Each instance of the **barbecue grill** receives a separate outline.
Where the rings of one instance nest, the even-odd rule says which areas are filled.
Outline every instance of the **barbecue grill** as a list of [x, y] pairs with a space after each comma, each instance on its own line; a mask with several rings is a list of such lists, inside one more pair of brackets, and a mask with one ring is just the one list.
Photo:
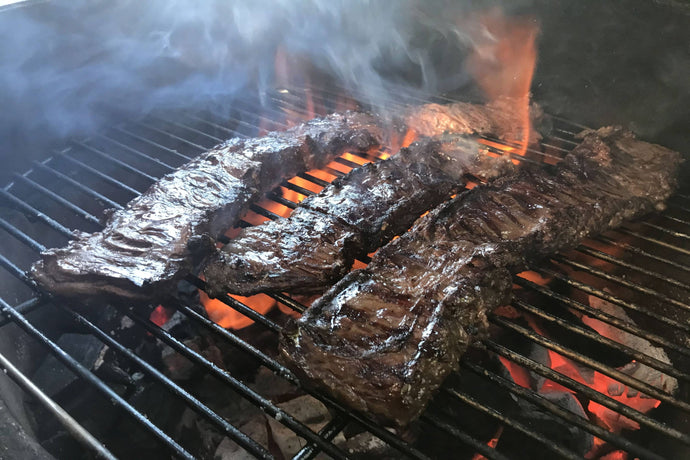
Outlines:
[[[329, 409], [330, 419], [317, 431], [256, 389], [241, 371], [224, 368], [183, 340], [175, 329], [153, 321], [146, 310], [116, 305], [119, 323], [126, 317], [134, 334], [166, 346], [216, 380], [229, 393], [235, 393], [298, 436], [303, 443], [294, 458], [347, 457], [352, 453], [336, 442], [338, 435], [353, 430], [376, 437], [389, 456], [417, 458], [440, 457], [450, 452], [470, 458], [532, 458], [536, 453], [551, 458], [580, 458], [592, 449], [593, 436], [607, 446], [596, 454], [652, 458], [678, 457], [690, 447], [688, 388], [690, 355], [690, 287], [687, 275], [690, 270], [690, 197], [684, 188], [670, 200], [667, 210], [586, 241], [574, 251], [559, 254], [515, 278], [515, 302], [491, 315], [491, 335], [462, 359], [460, 371], [450, 377], [411, 433], [388, 430], [362, 414], [354, 413], [322, 394], [303, 389]], [[34, 291], [25, 271], [43, 248], [64, 245], [74, 230], [95, 231], [108, 208], [119, 208], [148, 187], [153, 181], [228, 137], [260, 135], [265, 126], [286, 127], [285, 113], [312, 116], [305, 99], [324, 113], [338, 109], [343, 91], [315, 86], [309, 89], [283, 88], [270, 95], [268, 106], [252, 100], [236, 101], [225, 115], [186, 112], [164, 113], [122, 123], [90, 138], [77, 140], [13, 179], [0, 193], [0, 202], [13, 212], [0, 218], [1, 236], [7, 243], [0, 254], [2, 293], [0, 308], [4, 331], [18, 326], [17, 341], [42, 348], [59, 361], [61, 369], [75, 374], [101, 404], [114, 406], [127, 422], [137, 424], [144, 445], [157, 444], [160, 457], [194, 458], [201, 455], [114, 383], [62, 347], [54, 321], [64, 330], [76, 331], [105, 345], [141, 379], [156, 383], [162, 395], [161, 404], [182, 403], [215, 431], [259, 459], [282, 455], [274, 447], [248, 435], [184, 384], [169, 377], [162, 365], [105, 325], [99, 308], [86, 309], [55, 301]], [[124, 455], [137, 447], [92, 428], [100, 414], [75, 412], [56, 403], [31, 377], [31, 368], [0, 353], [0, 367], [52, 421], [94, 455], [105, 459]], [[168, 316], [173, 314], [245, 355], [299, 392], [297, 377], [272, 357], [271, 345], [255, 345], [243, 331], [226, 330], [212, 322], [198, 307], [182, 302], [164, 306]], [[575, 134], [585, 127], [557, 117], [548, 117], [553, 129], [539, 144], [520, 157], [496, 139], [483, 139], [491, 151], [522, 162], [555, 163], [577, 144]], [[611, 432], [591, 418], [572, 411], [557, 400], [520, 380], [521, 374], [558, 388], [585, 407], [590, 403], [602, 406], [640, 426], [638, 431]], [[258, 218], [279, 218], [268, 202], [294, 209], [298, 201], [286, 197], [285, 189], [306, 197], [329, 182], [305, 172], [296, 180], [286, 181], [252, 209], [239, 226], [248, 226]], [[284, 307], [263, 315], [228, 295], [218, 299], [254, 321], [251, 331], [268, 331], [275, 339], [289, 309], [300, 314], [307, 308], [300, 300], [280, 293], [271, 296]], [[576, 366], [582, 374], [605, 376], [660, 403], [647, 414], [624, 403], [553, 362], [556, 356]], [[670, 361], [599, 333], [580, 319], [592, 318], [664, 350]], [[677, 380], [678, 390], [672, 395], [620, 367], [633, 361]], [[378, 157], [353, 153], [335, 160], [343, 169], [327, 168], [332, 177]], [[186, 284], [203, 289], [204, 281], [190, 274]], [[436, 96], [423, 101], [450, 102], [445, 98]], [[625, 310], [626, 318], [611, 312]], [[616, 309], [598, 308], [603, 303]]]

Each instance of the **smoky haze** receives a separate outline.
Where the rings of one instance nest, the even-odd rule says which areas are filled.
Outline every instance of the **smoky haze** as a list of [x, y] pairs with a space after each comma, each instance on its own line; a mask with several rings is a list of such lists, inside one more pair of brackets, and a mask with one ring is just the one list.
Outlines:
[[[196, 0], [100, 1], [70, 0], [16, 9], [0, 15], [0, 124], [25, 131], [39, 130], [64, 135], [96, 128], [105, 121], [102, 108], [108, 107], [132, 114], [173, 106], [211, 106], [221, 97], [236, 95], [248, 90], [265, 91], [274, 81], [274, 56], [279, 47], [290, 53], [308, 56], [314, 64], [336, 75], [346, 87], [364, 92], [365, 98], [378, 99], [382, 90], [403, 73], [411, 88], [432, 91], [460, 86], [465, 79], [458, 53], [468, 45], [468, 40], [457, 28], [448, 12], [459, 10], [442, 2], [420, 2], [401, 0], [394, 2], [358, 0]], [[432, 59], [430, 42], [443, 43], [439, 51], [457, 59]], [[447, 15], [435, 16], [435, 11], [444, 11]]]

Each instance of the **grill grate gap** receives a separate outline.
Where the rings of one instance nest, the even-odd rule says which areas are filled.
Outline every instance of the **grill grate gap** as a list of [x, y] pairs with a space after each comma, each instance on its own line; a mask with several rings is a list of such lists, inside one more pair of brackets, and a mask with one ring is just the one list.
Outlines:
[[[47, 216], [13, 193], [20, 182], [27, 184], [59, 201], [86, 222], [96, 223], [99, 219], [61, 195], [61, 184], [69, 184], [81, 193], [108, 206], [125, 203], [157, 177], [222, 139], [202, 128], [237, 136], [238, 131], [197, 115], [186, 114], [178, 119], [186, 122], [158, 118], [122, 125], [108, 135], [99, 136], [103, 143], [94, 146], [88, 140], [76, 142], [75, 146], [105, 159], [112, 167], [82, 161], [74, 149], [63, 152], [52, 159], [35, 166], [35, 170], [55, 177], [54, 190], [25, 176], [1, 192], [0, 198], [64, 236], [69, 236], [70, 232], [60, 219]], [[322, 450], [338, 458], [345, 455], [330, 441], [353, 420], [410, 457], [425, 458], [424, 454], [395, 435], [357, 414], [353, 414], [321, 395], [313, 395], [336, 409], [337, 415], [317, 434], [285, 414], [284, 422], [309, 441], [296, 458], [311, 458]], [[521, 387], [463, 358], [463, 367], [490, 380], [523, 399], [538, 403], [557, 416], [636, 455], [653, 458], [654, 454], [619, 435], [611, 433], [556, 406], [533, 391]], [[635, 412], [591, 389], [519, 354], [492, 340], [483, 344], [495, 353], [535, 369], [540, 373], [624, 414], [670, 437], [690, 444], [688, 436], [655, 420], [649, 416]], [[550, 297], [562, 304], [581, 311], [685, 356], [690, 356], [690, 349], [671, 340], [620, 320], [530, 281], [517, 278], [516, 283], [530, 290]], [[108, 394], [104, 383], [74, 363], [52, 342], [35, 329], [23, 315], [41, 307], [45, 302], [36, 298], [21, 303], [14, 309], [4, 300], [0, 305], [6, 317], [0, 324], [17, 323], [93, 385]], [[291, 373], [271, 358], [230, 332], [216, 325], [188, 306], [178, 306], [179, 312], [250, 355], [262, 364], [290, 381], [296, 381]], [[312, 114], [276, 96], [270, 96], [277, 109], [262, 112], [270, 116], [258, 115], [242, 108], [234, 109], [240, 118], [228, 117], [232, 127], [244, 127], [251, 134], [260, 130], [261, 122], [286, 127], [281, 120], [286, 110], [306, 117]], [[660, 322], [687, 331], [689, 327], [594, 286], [573, 279], [549, 267], [539, 267], [539, 271], [583, 291], [634, 311], [641, 312]], [[128, 311], [127, 315], [159, 339], [175, 346], [181, 354], [188, 356], [240, 392], [251, 391], [239, 381], [191, 350], [172, 336], [136, 313]], [[557, 256], [554, 260], [650, 295], [681, 309], [690, 308], [685, 302], [563, 256]], [[252, 453], [261, 456], [266, 453], [252, 441], [235, 432], [216, 414], [171, 381], [164, 381], [164, 386], [208, 416]], [[489, 458], [505, 458], [501, 453], [475, 437], [431, 414], [424, 414], [423, 421], [450, 434]], [[587, 246], [581, 246], [579, 252], [623, 268], [631, 269], [687, 291], [687, 283], [630, 263]], [[67, 313], [102, 340], [158, 377], [166, 378], [140, 358], [125, 349], [86, 318], [67, 308]], [[444, 391], [513, 427], [539, 439], [542, 435], [505, 416], [466, 393], [446, 387]], [[603, 235], [596, 240], [686, 271], [689, 266], [627, 242], [621, 243]], [[617, 232], [675, 253], [690, 255], [684, 248], [664, 240], [664, 235], [651, 237], [627, 226]], [[180, 456], [190, 455], [166, 434], [148, 424], [137, 410], [118, 401], [129, 415], [140, 421], [152, 434]], [[567, 350], [556, 342], [495, 315], [491, 320], [505, 329], [522, 332], [525, 337], [562, 351]], [[0, 220], [0, 225], [12, 237], [36, 253], [44, 246], [42, 238], [35, 239], [5, 220]], [[228, 296], [223, 301], [271, 330], [278, 331], [281, 326]], [[118, 195], [107, 193], [77, 180], [78, 172], [89, 174], [117, 190]], [[560, 120], [564, 127], [557, 129], [563, 136], [551, 136], [555, 143], [573, 145], [572, 136], [579, 126]], [[560, 159], [567, 149], [544, 141], [545, 152], [535, 150], [531, 152], [542, 158]], [[12, 260], [0, 254], [0, 263], [15, 277], [30, 285], [23, 272]], [[325, 90], [311, 92], [323, 107], [336, 107], [336, 93]], [[646, 356], [647, 363], [687, 381], [688, 375]], [[544, 437], [541, 441], [558, 456], [571, 457], [573, 452]], [[297, 312], [307, 308], [284, 294], [275, 294], [274, 298]], [[687, 238], [687, 234], [646, 222], [642, 224], [671, 237]], [[356, 161], [340, 158], [338, 163], [351, 169], [375, 158], [359, 154]], [[115, 159], [105, 150], [109, 144], [129, 153], [128, 161]], [[517, 301], [515, 307], [549, 318], [548, 313], [528, 303]], [[293, 209], [296, 204], [274, 191], [267, 198]], [[246, 393], [268, 411], [275, 414], [278, 409], [260, 396]], [[286, 181], [283, 186], [304, 196], [314, 194], [311, 190]], [[129, 185], [115, 177], [127, 177], [123, 171], [137, 175], [142, 181]], [[304, 173], [300, 178], [322, 188], [327, 182]], [[687, 411], [689, 405], [672, 397], [660, 395], [669, 403]], [[276, 214], [255, 205], [253, 211], [269, 218], [277, 218]], [[599, 337], [599, 342], [621, 350], [613, 341]], [[583, 333], [584, 328], [564, 322], [567, 328]], [[675, 217], [666, 220], [688, 226], [683, 218]], [[203, 288], [203, 281], [190, 276], [191, 283]], [[602, 365], [601, 369], [617, 375], [615, 369]], [[514, 156], [518, 160], [541, 162], [530, 158]], [[328, 168], [333, 175], [343, 175], [338, 169]], [[244, 122], [250, 115], [257, 123]], [[681, 205], [673, 205], [682, 211], [689, 210]], [[156, 173], [147, 169], [147, 165], [156, 169]]]

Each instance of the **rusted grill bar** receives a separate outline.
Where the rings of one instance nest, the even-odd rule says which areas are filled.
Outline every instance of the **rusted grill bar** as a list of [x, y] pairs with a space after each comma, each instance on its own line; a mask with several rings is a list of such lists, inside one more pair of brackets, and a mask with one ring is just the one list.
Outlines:
[[[228, 118], [231, 124], [226, 127], [197, 114], [188, 114], [172, 121], [162, 116], [142, 122], [125, 124], [97, 137], [105, 142], [99, 147], [83, 140], [77, 146], [101, 157], [112, 157], [104, 147], [108, 143], [130, 153], [135, 163], [113, 158], [107, 160], [109, 164], [149, 181], [157, 177], [145, 165], [169, 172], [174, 166], [169, 159], [185, 160], [215, 144], [220, 138], [205, 131], [204, 127], [236, 135], [253, 135], [260, 128], [241, 119], [242, 115], [257, 118], [257, 114], [238, 108], [239, 117]], [[302, 425], [224, 370], [218, 368], [173, 336], [132, 311], [123, 311], [140, 326], [263, 408], [309, 442], [295, 458], [311, 458], [323, 450], [336, 458], [346, 456], [330, 441], [350, 423], [359, 424], [410, 458], [426, 458], [425, 454], [360, 414], [351, 413], [324, 395], [311, 393], [338, 414], [318, 434]], [[53, 185], [38, 183], [27, 173], [20, 180], [43, 192], [66, 201], [65, 205], [86, 223], [94, 224], [97, 218], [61, 196], [60, 184], [69, 183], [90, 198], [106, 204], [121, 206], [145, 188], [135, 188], [76, 158], [72, 150], [37, 165], [35, 169], [57, 178]], [[254, 455], [265, 458], [265, 449], [230, 425], [203, 403], [171, 381], [148, 363], [121, 345], [87, 318], [62, 305], [67, 314], [101, 340], [135, 363], [174, 394]], [[585, 395], [589, 398], [673, 439], [690, 445], [690, 436], [663, 424], [510, 349], [492, 339], [484, 343], [488, 349]], [[660, 457], [620, 435], [612, 433], [555, 405], [538, 394], [493, 373], [463, 358], [462, 367], [500, 385], [505, 391], [539, 405], [551, 415], [578, 426], [622, 449], [645, 458]], [[516, 277], [517, 284], [564, 305], [686, 356], [690, 356], [690, 348], [576, 301], [547, 287]], [[667, 404], [688, 411], [687, 403], [664, 394], [644, 383], [622, 375], [613, 368], [590, 359], [551, 339], [494, 315], [491, 322], [549, 348], [554, 349], [663, 400]], [[528, 302], [518, 300], [513, 304], [516, 308], [556, 323], [574, 333], [616, 350], [681, 380], [688, 380], [687, 373], [560, 318]], [[0, 305], [6, 318], [0, 324], [17, 323], [88, 382], [107, 395], [106, 385], [64, 355], [63, 351], [33, 327], [23, 314], [40, 307], [44, 302], [35, 297], [12, 309], [4, 300]], [[263, 352], [239, 338], [232, 332], [221, 328], [188, 306], [173, 306], [189, 319], [202, 326], [292, 383], [298, 383], [290, 371]], [[504, 414], [463, 390], [446, 386], [443, 392], [542, 443], [556, 455], [565, 458], [575, 457], [572, 451]], [[573, 287], [687, 332], [690, 327], [591, 285], [571, 278], [548, 266], [538, 266], [535, 270], [558, 279]], [[654, 289], [640, 285], [564, 255], [558, 255], [554, 260], [618, 284], [658, 297], [676, 308], [687, 309], [687, 304]], [[485, 441], [430, 412], [422, 416], [422, 423], [446, 432], [488, 458], [506, 458], [502, 453], [486, 445]], [[688, 283], [631, 263], [585, 244], [577, 250], [583, 254], [687, 290]], [[41, 221], [60, 234], [69, 237], [71, 232], [59, 219], [47, 216], [33, 206], [31, 201], [15, 196], [10, 185], [0, 196], [27, 215]], [[74, 174], [59, 168], [59, 160], [107, 182], [121, 193], [114, 202], [100, 191], [76, 182]], [[576, 145], [570, 138], [579, 126], [562, 121], [564, 127], [544, 145], [558, 154], [529, 149], [538, 158], [558, 159], [569, 150], [554, 144]], [[117, 401], [124, 411], [144, 425], [146, 429], [180, 457], [191, 455], [166, 434], [146, 422], [144, 416], [124, 401]], [[602, 235], [595, 240], [662, 262], [676, 269], [688, 271], [688, 267], [677, 261], [652, 253], [629, 242], [620, 242]], [[306, 117], [311, 114], [292, 103], [272, 96], [276, 108], [259, 114], [258, 120], [284, 127], [281, 108]], [[278, 332], [281, 326], [229, 296], [222, 296], [220, 300], [268, 329]], [[43, 250], [45, 244], [32, 238], [21, 229], [3, 220], [0, 227], [20, 243], [35, 251]], [[678, 246], [626, 227], [618, 232], [686, 255], [690, 253]], [[0, 263], [15, 277], [29, 284], [21, 268], [0, 254]], [[302, 312], [307, 308], [284, 294], [272, 294], [274, 299], [296, 311]], [[298, 205], [274, 190], [268, 198], [291, 209]], [[306, 197], [315, 192], [285, 180], [282, 186]], [[670, 236], [684, 238], [687, 234], [651, 224], [647, 226]], [[255, 204], [251, 210], [267, 218], [278, 218], [274, 212]], [[322, 188], [328, 183], [307, 173], [298, 177]], [[323, 92], [312, 92], [326, 107], [336, 95]], [[342, 158], [337, 162], [349, 168], [358, 167], [358, 163]], [[187, 280], [203, 290], [203, 281], [190, 275]], [[522, 161], [540, 161], [511, 154], [512, 158]], [[362, 162], [375, 160], [371, 156], [360, 154]], [[342, 176], [341, 170], [325, 169], [336, 176]], [[175, 144], [186, 146], [188, 152], [176, 150]], [[673, 222], [688, 224], [684, 219], [676, 218]], [[192, 134], [205, 141], [187, 139]], [[141, 151], [143, 145], [149, 146], [152, 151]], [[497, 153], [506, 154], [501, 149], [489, 148]]]

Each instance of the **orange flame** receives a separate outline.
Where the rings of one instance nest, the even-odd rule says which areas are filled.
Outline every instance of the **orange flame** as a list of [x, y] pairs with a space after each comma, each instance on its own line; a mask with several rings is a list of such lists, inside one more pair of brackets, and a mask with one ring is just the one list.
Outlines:
[[530, 89], [535, 67], [537, 54], [535, 43], [538, 27], [534, 19], [508, 18], [497, 9], [493, 9], [482, 14], [477, 22], [475, 17], [470, 20], [470, 30], [474, 29], [471, 35], [475, 44], [474, 53], [468, 58], [467, 65], [470, 71], [490, 100], [495, 101], [506, 97], [510, 101], [508, 109], [513, 111], [520, 121], [520, 129], [519, 138], [511, 139], [520, 147], [514, 152], [524, 156], [530, 137], [531, 129], [530, 125], [529, 104]]
[[[201, 303], [205, 308], [210, 319], [222, 327], [235, 330], [244, 328], [254, 323], [254, 321], [217, 299], [210, 299], [203, 291], [199, 291]], [[231, 295], [231, 297], [248, 306], [259, 313], [263, 314], [267, 313], [276, 306], [276, 301], [264, 294], [260, 294], [249, 297]]]
[[[388, 138], [388, 142], [389, 152], [393, 154], [397, 153], [401, 148], [405, 148], [412, 144], [418, 137], [418, 133], [413, 130], [408, 128], [404, 134], [402, 134], [394, 129], [391, 129]], [[388, 158], [391, 154], [384, 154], [380, 157], [384, 159]]]

